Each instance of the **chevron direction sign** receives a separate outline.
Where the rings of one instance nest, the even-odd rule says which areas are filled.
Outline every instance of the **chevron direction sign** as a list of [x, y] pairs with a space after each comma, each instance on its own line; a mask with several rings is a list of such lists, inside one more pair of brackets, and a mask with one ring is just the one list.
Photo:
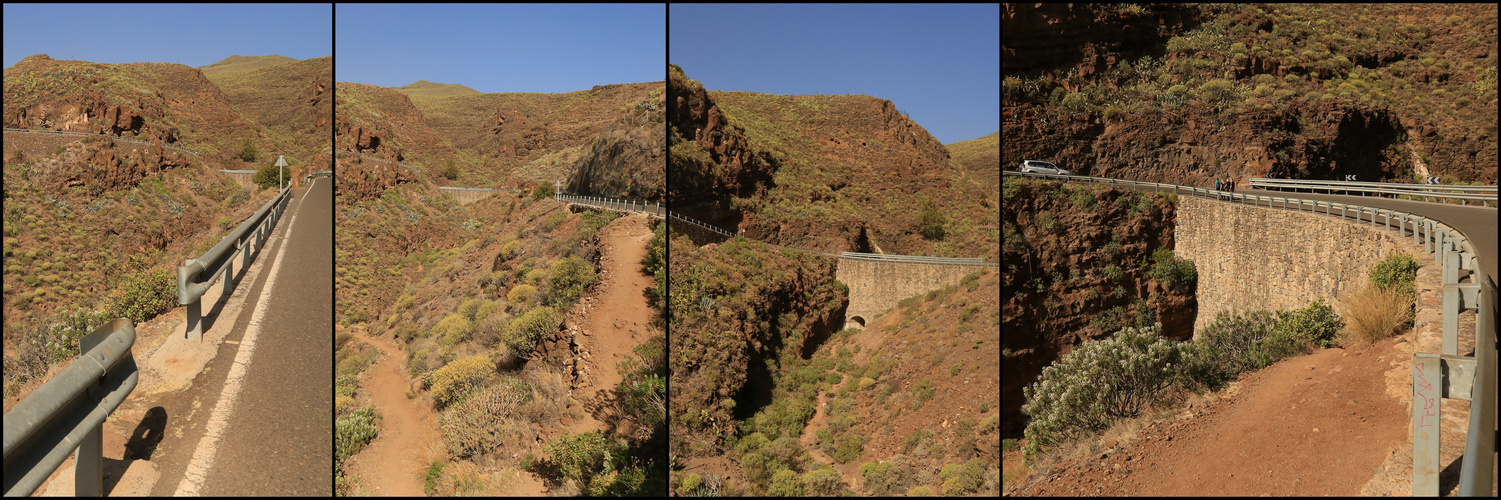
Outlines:
[[1356, 175], [1346, 175], [1345, 178], [1346, 181], [1355, 181], [1356, 179]]
[[1440, 184], [1440, 178], [1435, 176], [1430, 176], [1425, 178], [1425, 184]]

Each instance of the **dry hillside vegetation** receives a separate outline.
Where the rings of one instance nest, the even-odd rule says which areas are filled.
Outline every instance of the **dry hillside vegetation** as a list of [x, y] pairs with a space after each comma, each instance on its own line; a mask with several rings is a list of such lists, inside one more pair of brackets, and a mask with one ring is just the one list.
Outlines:
[[340, 82], [338, 122], [338, 148], [358, 151], [410, 164], [422, 170], [421, 176], [438, 183], [469, 187], [527, 187], [539, 183], [565, 182], [570, 193], [657, 200], [665, 195], [665, 174], [661, 166], [661, 149], [665, 140], [660, 126], [666, 94], [660, 83], [613, 84], [582, 91], [554, 94], [530, 93], [499, 93], [481, 94], [463, 86], [420, 81], [406, 87], [390, 88]]
[[[9, 398], [30, 390], [51, 367], [76, 355], [76, 340], [110, 318], [127, 316], [140, 323], [176, 307], [175, 265], [203, 253], [275, 194], [270, 190], [246, 189], [217, 170], [224, 168], [248, 168], [271, 163], [263, 153], [290, 142], [308, 142], [289, 127], [271, 135], [265, 125], [247, 121], [235, 107], [280, 99], [292, 77], [245, 86], [246, 95], [233, 99], [198, 70], [177, 64], [141, 63], [110, 65], [76, 61], [58, 61], [36, 54], [5, 70], [5, 127], [97, 133], [93, 137], [6, 132], [4, 155], [5, 319], [5, 395]], [[294, 166], [309, 158], [292, 154]], [[196, 150], [196, 156], [164, 145]]]
[[[507, 491], [511, 477], [541, 478], [550, 490], [616, 494], [659, 491], [662, 480], [654, 477], [653, 453], [664, 446], [665, 432], [645, 401], [662, 397], [666, 386], [651, 382], [665, 377], [661, 330], [621, 358], [621, 382], [608, 410], [586, 405], [580, 388], [585, 381], [581, 341], [563, 327], [583, 321], [575, 306], [599, 282], [599, 231], [620, 214], [569, 210], [565, 204], [529, 193], [501, 193], [462, 208], [429, 183], [413, 179], [385, 185], [350, 178], [351, 193], [385, 188], [378, 196], [359, 197], [339, 195], [339, 263], [336, 274], [340, 324], [404, 349], [412, 397], [435, 410], [443, 451], [433, 453], [427, 463], [429, 493], [454, 494]], [[340, 418], [361, 429], [362, 413], [377, 411], [360, 383], [360, 374], [371, 361], [360, 357], [358, 344], [340, 352], [341, 366]], [[565, 466], [575, 453], [602, 453], [609, 451], [616, 474], [593, 479]], [[615, 415], [602, 432], [571, 434], [567, 430], [574, 422], [605, 414]], [[354, 492], [374, 478], [352, 478], [341, 468], [340, 487]], [[340, 166], [341, 175], [364, 171], [389, 172], [389, 166]], [[357, 443], [364, 434], [350, 430], [341, 438]], [[627, 419], [633, 432], [622, 430]]]
[[1104, 338], [1125, 326], [1145, 327], [1161, 321], [1164, 336], [1178, 340], [1191, 338], [1198, 305], [1193, 294], [1198, 272], [1191, 263], [1173, 257], [1174, 198], [1129, 190], [1106, 189], [1009, 177], [1003, 180], [1004, 213], [1003, 308], [1005, 370], [1002, 404], [1008, 438], [1021, 436], [1022, 387], [1033, 382], [1047, 365], [1084, 340]]
[[951, 164], [968, 180], [972, 180], [989, 189], [992, 194], [998, 190], [1000, 181], [999, 132], [975, 139], [945, 145], [949, 152]]
[[[678, 494], [838, 496], [845, 493], [864, 496], [929, 495], [993, 495], [998, 493], [1000, 455], [999, 408], [998, 276], [993, 272], [975, 272], [958, 284], [909, 298], [873, 321], [865, 330], [846, 329], [826, 339], [814, 338], [800, 346], [783, 344], [781, 360], [768, 359], [766, 373], [750, 368], [754, 384], [764, 384], [763, 400], [737, 398], [732, 421], [716, 424], [713, 406], [697, 411], [710, 414], [707, 426], [683, 422], [690, 429], [705, 427], [726, 430], [721, 441], [674, 429], [674, 451], [688, 468], [674, 472], [673, 485]], [[683, 407], [695, 418], [693, 400], [678, 401], [678, 387], [695, 383], [706, 375], [702, 367], [684, 376], [674, 373], [674, 407]]]
[[[887, 100], [863, 95], [786, 96], [745, 92], [707, 91], [674, 65], [669, 76], [670, 151], [668, 165], [673, 177], [674, 209], [733, 230], [738, 227], [753, 239], [824, 251], [877, 251], [915, 255], [973, 256], [995, 261], [998, 234], [994, 225], [998, 209], [986, 179], [950, 162], [949, 151]], [[934, 231], [921, 228], [927, 212], [943, 215]]]
[[220, 87], [226, 99], [246, 119], [262, 127], [260, 133], [270, 141], [273, 149], [266, 151], [269, 160], [275, 160], [275, 154], [286, 155], [289, 160], [307, 167], [294, 172], [292, 177], [300, 178], [314, 170], [329, 170], [331, 166], [328, 139], [333, 102], [332, 89], [332, 57], [295, 60], [281, 56], [267, 56], [246, 61], [237, 61], [235, 56], [202, 69], [207, 78]]
[[1419, 175], [1443, 176], [1447, 182], [1497, 182], [1497, 6], [1486, 4], [1195, 4], [1008, 4], [1003, 11], [1003, 128], [1007, 142], [1002, 162], [1013, 167], [1025, 159], [1049, 160], [1078, 174], [1205, 186], [1214, 179], [1265, 176], [1284, 178], [1332, 179], [1355, 173], [1361, 181], [1411, 182]]

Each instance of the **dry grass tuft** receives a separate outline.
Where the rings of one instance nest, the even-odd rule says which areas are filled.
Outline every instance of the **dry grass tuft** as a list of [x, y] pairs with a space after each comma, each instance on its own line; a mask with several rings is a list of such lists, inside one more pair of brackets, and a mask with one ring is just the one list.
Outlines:
[[1373, 343], [1400, 333], [1411, 324], [1414, 316], [1413, 305], [1410, 299], [1395, 290], [1382, 290], [1368, 285], [1342, 301], [1342, 315], [1346, 321], [1346, 328], [1340, 333], [1343, 340], [1357, 339], [1368, 344]]

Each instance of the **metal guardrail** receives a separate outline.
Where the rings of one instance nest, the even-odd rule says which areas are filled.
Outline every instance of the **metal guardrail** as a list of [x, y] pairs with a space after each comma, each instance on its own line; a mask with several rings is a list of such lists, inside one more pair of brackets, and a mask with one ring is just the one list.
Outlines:
[[356, 154], [362, 157], [369, 159], [394, 163], [401, 166], [408, 168], [421, 174], [422, 170], [410, 165], [395, 161], [385, 158], [347, 150], [335, 150], [337, 153]]
[[1310, 191], [1321, 191], [1331, 194], [1335, 193], [1421, 197], [1426, 201], [1430, 198], [1445, 200], [1478, 200], [1487, 207], [1498, 200], [1497, 186], [1456, 186], [1396, 183], [1358, 182], [1256, 178], [1251, 178], [1250, 187], [1273, 190], [1296, 189], [1306, 189]]
[[305, 183], [310, 182], [313, 178], [318, 177], [333, 178], [333, 171], [315, 171], [305, 176]]
[[[1331, 215], [1337, 207], [1343, 220], [1353, 211], [1357, 224], [1364, 214], [1374, 227], [1377, 217], [1383, 217], [1386, 229], [1395, 228], [1403, 238], [1410, 226], [1415, 244], [1421, 244], [1442, 268], [1443, 293], [1442, 308], [1442, 354], [1414, 353], [1412, 375], [1413, 394], [1412, 419], [1414, 458], [1412, 491], [1414, 496], [1437, 496], [1439, 464], [1438, 446], [1441, 398], [1471, 400], [1471, 407], [1464, 459], [1461, 468], [1459, 494], [1463, 496], [1490, 496], [1493, 460], [1496, 449], [1495, 430], [1496, 405], [1495, 394], [1497, 359], [1496, 326], [1493, 307], [1496, 293], [1466, 236], [1456, 229], [1438, 220], [1402, 211], [1307, 199], [1240, 194], [1195, 187], [1094, 177], [1023, 173], [1006, 171], [1004, 175], [1146, 188], [1219, 200], [1274, 208], [1278, 202], [1284, 210], [1292, 202], [1300, 212], [1306, 204], [1310, 212]], [[1461, 311], [1476, 309], [1476, 355], [1472, 357], [1457, 356], [1458, 316]], [[1469, 284], [1459, 284], [1461, 270], [1471, 271]]]
[[659, 202], [652, 202], [651, 206], [646, 201], [617, 199], [592, 196], [586, 196], [566, 195], [555, 192], [554, 199], [564, 202], [589, 205], [617, 211], [647, 213], [664, 217], [669, 211]]
[[[100, 137], [139, 143], [149, 145], [157, 145], [158, 143], [136, 139], [127, 138], [113, 135], [66, 131], [31, 129], [5, 128], [3, 130], [7, 132], [41, 133]], [[180, 147], [161, 144], [164, 147], [185, 152], [194, 156], [200, 156], [197, 152]]]
[[[250, 261], [263, 245], [276, 225], [290, 198], [291, 189], [282, 191], [213, 247], [197, 258], [185, 260], [177, 270], [178, 294], [179, 304], [187, 306], [187, 325], [184, 333], [192, 340], [202, 341], [202, 315], [200, 299], [221, 274], [225, 277], [223, 286], [224, 294], [231, 293], [234, 285], [233, 258], [238, 254], [243, 255], [242, 266], [248, 266]], [[251, 238], [255, 241], [251, 249]]]
[[131, 351], [136, 335], [133, 323], [126, 317], [111, 321], [80, 339], [80, 356], [4, 414], [4, 496], [26, 496], [32, 494], [76, 448], [75, 496], [102, 496], [102, 443], [103, 423], [137, 385], [139, 373]]

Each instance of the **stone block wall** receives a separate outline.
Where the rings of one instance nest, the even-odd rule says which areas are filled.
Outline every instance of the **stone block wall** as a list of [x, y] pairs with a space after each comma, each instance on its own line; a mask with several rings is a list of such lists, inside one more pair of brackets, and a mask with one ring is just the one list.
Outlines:
[[852, 259], [840, 259], [835, 278], [849, 287], [849, 302], [845, 316], [845, 327], [861, 328], [876, 316], [897, 305], [900, 300], [959, 282], [965, 275], [986, 269], [985, 267], [884, 262]]
[[1433, 262], [1412, 239], [1410, 230], [1404, 238], [1380, 223], [1372, 227], [1368, 222], [1358, 223], [1319, 213], [1216, 202], [1189, 197], [1179, 197], [1175, 232], [1177, 257], [1192, 259], [1198, 270], [1196, 334], [1223, 310], [1298, 309], [1322, 295], [1326, 303], [1337, 304], [1341, 298], [1366, 285], [1369, 270], [1388, 256], [1405, 252], [1426, 267]]

